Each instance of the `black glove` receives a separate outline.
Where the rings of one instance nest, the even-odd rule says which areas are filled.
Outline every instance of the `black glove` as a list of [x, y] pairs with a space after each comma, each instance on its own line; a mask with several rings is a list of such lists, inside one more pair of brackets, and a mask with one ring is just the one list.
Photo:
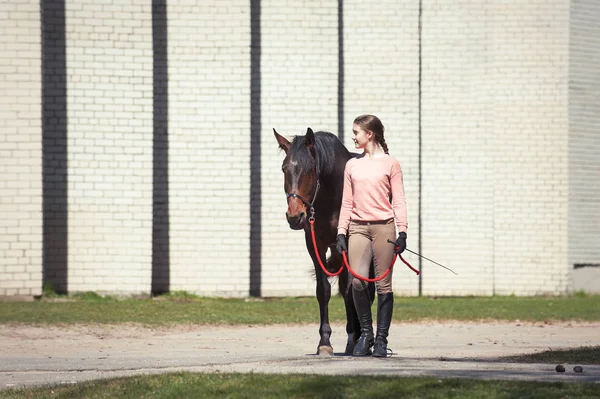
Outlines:
[[394, 244], [395, 248], [394, 249], [394, 253], [399, 254], [403, 252], [406, 248], [406, 244], [407, 234], [404, 232], [400, 232], [397, 239]]
[[347, 246], [346, 239], [345, 235], [341, 234], [338, 234], [337, 237], [336, 242], [336, 246], [337, 252], [341, 255], [343, 251], [347, 253], [348, 251]]

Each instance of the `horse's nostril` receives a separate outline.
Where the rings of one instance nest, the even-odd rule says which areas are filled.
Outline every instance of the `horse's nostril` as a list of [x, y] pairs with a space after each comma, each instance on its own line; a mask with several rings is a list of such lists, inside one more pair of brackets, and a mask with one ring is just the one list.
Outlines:
[[306, 214], [305, 212], [301, 212], [293, 216], [288, 213], [286, 213], [286, 217], [289, 223], [298, 224], [303, 222], [305, 219]]

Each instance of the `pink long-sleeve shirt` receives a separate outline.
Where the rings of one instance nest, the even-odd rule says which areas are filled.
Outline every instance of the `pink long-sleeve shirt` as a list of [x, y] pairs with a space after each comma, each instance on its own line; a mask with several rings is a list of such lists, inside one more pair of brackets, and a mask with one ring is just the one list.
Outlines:
[[[350, 221], [383, 221], [394, 217], [398, 232], [407, 232], [407, 214], [402, 172], [399, 162], [388, 154], [379, 157], [369, 158], [361, 156], [349, 160], [345, 166], [343, 196], [338, 225], [338, 234], [346, 234], [349, 226]], [[391, 192], [392, 198], [392, 203], [388, 200]]]

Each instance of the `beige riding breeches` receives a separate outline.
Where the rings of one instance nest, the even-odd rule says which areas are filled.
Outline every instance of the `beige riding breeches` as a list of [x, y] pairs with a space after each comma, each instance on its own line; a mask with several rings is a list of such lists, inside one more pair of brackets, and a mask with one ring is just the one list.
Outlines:
[[[382, 275], [390, 266], [394, 256], [394, 246], [388, 242], [388, 240], [395, 241], [395, 236], [396, 232], [395, 228], [394, 219], [389, 219], [384, 221], [366, 222], [351, 221], [349, 227], [348, 254], [348, 261], [350, 266], [354, 272], [363, 277], [369, 277], [369, 270], [372, 259], [374, 264], [375, 277]], [[392, 292], [392, 270], [385, 278], [375, 283], [378, 294], [386, 294]], [[365, 288], [367, 284], [354, 277], [352, 284], [354, 289], [361, 290]]]

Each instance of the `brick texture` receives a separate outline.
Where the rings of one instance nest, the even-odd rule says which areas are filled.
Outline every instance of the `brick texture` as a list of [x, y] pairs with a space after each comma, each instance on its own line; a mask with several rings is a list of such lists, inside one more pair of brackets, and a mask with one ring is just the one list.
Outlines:
[[494, 2], [489, 14], [493, 28], [493, 68], [490, 72], [490, 89], [493, 94], [493, 115], [495, 140], [493, 149], [494, 181], [494, 289], [492, 293], [524, 295], [565, 293], [569, 284], [567, 263], [568, 239], [567, 224], [568, 204], [568, 62], [569, 1], [538, 1], [520, 2]]
[[337, 134], [337, 73], [338, 69], [337, 2], [331, 1], [325, 2], [312, 0], [290, 1], [261, 1], [261, 34], [262, 38], [261, 89], [262, 201], [262, 293], [266, 296], [297, 295], [313, 295], [315, 291], [314, 268], [305, 246], [304, 232], [290, 230], [285, 217], [287, 203], [283, 188], [284, 179], [281, 167], [285, 154], [278, 147], [272, 129], [291, 139], [295, 135], [304, 135], [309, 126], [314, 131], [324, 130]]
[[424, 255], [457, 271], [459, 277], [429, 262], [423, 262], [423, 293], [427, 295], [453, 295], [463, 291], [478, 294], [490, 294], [493, 286], [493, 208], [494, 190], [493, 161], [490, 144], [494, 134], [491, 124], [489, 97], [486, 81], [488, 70], [490, 38], [486, 8], [476, 1], [453, 3], [441, 1], [423, 2], [422, 19], [422, 197], [422, 251]]
[[423, 252], [458, 271], [458, 277], [432, 265], [424, 273], [424, 293], [437, 295], [474, 294], [482, 295], [559, 293], [567, 288], [565, 226], [567, 206], [567, 91], [567, 61], [568, 1], [556, 1], [550, 4], [539, 1], [515, 2], [487, 2], [484, 8], [479, 1], [465, 1], [451, 4], [442, 1], [425, 3], [423, 11], [423, 232]]
[[170, 258], [171, 290], [183, 290], [209, 296], [248, 296], [249, 275], [249, 234], [251, 221], [249, 212], [250, 118], [250, 10], [248, 1], [221, 2], [216, 1], [168, 3], [169, 117], [169, 170]]
[[1, 1], [0, 6], [0, 295], [40, 295], [42, 290], [42, 183], [41, 179], [42, 157], [41, 100], [40, 17], [39, 2], [21, 1]]
[[[54, 251], [46, 252], [46, 280], [68, 271], [64, 290], [125, 294], [150, 293], [154, 282], [172, 291], [183, 290], [209, 296], [248, 296], [250, 287], [251, 256], [259, 252], [262, 296], [314, 295], [313, 265], [306, 250], [302, 232], [290, 230], [285, 219], [286, 204], [280, 167], [284, 156], [273, 137], [272, 127], [288, 137], [305, 134], [307, 127], [341, 134], [351, 150], [351, 123], [358, 114], [373, 113], [384, 121], [389, 150], [402, 164], [409, 214], [408, 247], [458, 271], [458, 277], [424, 260], [421, 280], [399, 263], [393, 277], [396, 294], [417, 295], [420, 283], [424, 295], [559, 294], [582, 288], [593, 291], [599, 268], [586, 268], [585, 275], [573, 270], [573, 263], [600, 263], [598, 203], [599, 140], [598, 5], [593, 1], [542, 0], [428, 1], [385, 1], [375, 3], [358, 0], [342, 1], [343, 37], [338, 36], [339, 1], [302, 0], [166, 2], [167, 34], [156, 44], [151, 1], [78, 0], [66, 1], [66, 70], [63, 77], [52, 80], [53, 54], [60, 55], [62, 37], [54, 37], [55, 52], [40, 49], [40, 1], [8, 0], [0, 2], [0, 295], [39, 295], [42, 283], [42, 227]], [[166, 48], [159, 82], [154, 81], [156, 50]], [[56, 166], [57, 183], [42, 171], [42, 150], [49, 169]], [[46, 130], [64, 124], [55, 142], [46, 142]], [[42, 82], [61, 84], [66, 94], [43, 90]], [[340, 54], [343, 58], [343, 91], [337, 91]], [[405, 256], [416, 267], [420, 261], [413, 254]], [[153, 279], [154, 265], [161, 265], [161, 274]], [[51, 23], [62, 24], [60, 9]], [[259, 21], [260, 38], [251, 36]], [[258, 174], [261, 187], [250, 185]], [[159, 141], [156, 132], [168, 126]], [[342, 108], [342, 132], [337, 131]]]
[[152, 202], [152, 84], [152, 31], [150, 2], [136, 1], [127, 5], [112, 0], [67, 2], [66, 15], [68, 94], [68, 286], [69, 292], [94, 291], [102, 293], [149, 293], [151, 274]]
[[[600, 293], [600, 203], [600, 68], [600, 12], [600, 3], [594, 0], [571, 2], [570, 14], [571, 22], [569, 48], [570, 52], [569, 65], [569, 219], [568, 227], [569, 239], [569, 266], [573, 274], [573, 290], [584, 290]], [[572, 269], [575, 264], [589, 266], [582, 268]]]
[[[373, 3], [358, 1], [344, 1], [344, 136], [346, 147], [355, 153], [352, 137], [352, 122], [360, 114], [374, 114], [381, 119], [385, 127], [384, 136], [391, 155], [398, 159], [402, 167], [408, 214], [407, 248], [417, 251], [419, 243], [419, 187], [418, 108], [419, 104], [418, 81], [418, 21], [419, 11], [417, 1], [389, 1]], [[398, 260], [393, 273], [393, 288], [396, 293], [410, 295], [418, 293], [418, 277]], [[418, 267], [418, 258], [408, 253], [402, 254], [414, 267]]]

